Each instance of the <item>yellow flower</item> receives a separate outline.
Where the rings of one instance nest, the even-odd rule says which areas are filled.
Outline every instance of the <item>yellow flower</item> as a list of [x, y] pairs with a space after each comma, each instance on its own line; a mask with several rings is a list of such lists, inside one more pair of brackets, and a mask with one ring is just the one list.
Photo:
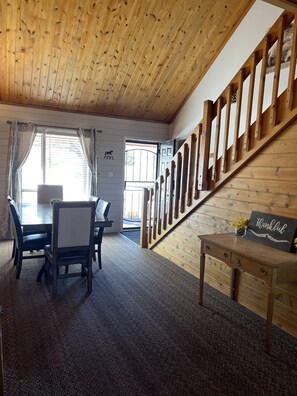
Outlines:
[[230, 226], [231, 226], [238, 230], [243, 229], [248, 225], [248, 221], [250, 221], [246, 218], [240, 217], [234, 220], [230, 221]]
[[297, 237], [295, 238], [294, 239], [294, 245], [296, 249], [297, 247]]

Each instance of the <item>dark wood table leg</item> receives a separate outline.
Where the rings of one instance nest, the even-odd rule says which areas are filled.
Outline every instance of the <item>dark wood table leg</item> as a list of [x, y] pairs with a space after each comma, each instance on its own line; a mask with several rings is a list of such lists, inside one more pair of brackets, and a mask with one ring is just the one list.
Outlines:
[[201, 253], [200, 258], [200, 282], [199, 299], [199, 304], [202, 305], [203, 305], [203, 300], [204, 282], [205, 264], [205, 253]]
[[277, 271], [275, 269], [272, 274], [272, 278], [271, 283], [268, 287], [267, 311], [265, 335], [264, 347], [266, 352], [268, 353], [270, 352], [271, 336], [272, 321], [273, 317], [274, 305], [275, 294], [276, 282]]
[[235, 301], [238, 301], [238, 292], [240, 280], [240, 277], [241, 271], [235, 268], [232, 268], [231, 281], [231, 299]]

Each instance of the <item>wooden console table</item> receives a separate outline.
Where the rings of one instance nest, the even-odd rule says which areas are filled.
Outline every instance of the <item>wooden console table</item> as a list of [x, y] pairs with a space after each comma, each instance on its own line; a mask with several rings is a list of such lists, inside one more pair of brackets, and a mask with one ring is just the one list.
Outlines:
[[274, 306], [275, 290], [277, 284], [292, 282], [297, 281], [297, 256], [291, 253], [287, 253], [235, 235], [226, 233], [224, 234], [198, 235], [201, 241], [200, 270], [200, 289], [199, 304], [203, 306], [204, 271], [205, 273], [205, 256], [206, 254], [222, 261], [232, 268], [231, 293], [231, 298], [236, 301], [238, 296], [238, 271], [244, 271], [266, 282], [268, 292], [268, 296], [266, 317], [265, 340], [264, 344], [266, 352], [270, 352], [271, 334], [271, 330]]

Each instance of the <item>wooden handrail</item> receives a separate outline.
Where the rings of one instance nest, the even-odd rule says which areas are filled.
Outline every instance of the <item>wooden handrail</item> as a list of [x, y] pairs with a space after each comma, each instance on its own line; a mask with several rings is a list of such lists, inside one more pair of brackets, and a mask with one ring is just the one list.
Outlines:
[[[251, 158], [261, 145], [265, 145], [271, 138], [272, 134], [277, 134], [296, 114], [297, 101], [295, 76], [297, 52], [296, 48], [297, 40], [297, 15], [285, 12], [276, 22], [215, 102], [209, 100], [204, 103], [203, 119], [180, 148], [165, 171], [164, 175], [159, 176], [153, 187], [144, 193], [143, 214], [147, 216], [142, 222], [142, 247], [151, 247], [156, 243], [183, 218], [200, 204], [216, 188], [246, 161]], [[282, 69], [282, 55], [284, 31], [294, 19], [294, 25], [292, 41], [291, 58], [288, 75], [288, 84], [284, 93], [280, 92], [279, 86]], [[264, 108], [264, 99], [267, 106], [267, 68], [269, 56], [275, 45], [276, 47], [275, 65], [273, 69], [273, 77], [271, 99], [268, 107]]]

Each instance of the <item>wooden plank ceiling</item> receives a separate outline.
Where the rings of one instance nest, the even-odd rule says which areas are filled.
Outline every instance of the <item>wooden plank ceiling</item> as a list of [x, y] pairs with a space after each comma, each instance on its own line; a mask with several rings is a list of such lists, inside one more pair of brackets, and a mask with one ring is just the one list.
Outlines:
[[170, 122], [196, 86], [249, 8], [255, 0], [71, 0], [0, 0], [0, 102], [5, 103], [26, 105], [101, 115]]

